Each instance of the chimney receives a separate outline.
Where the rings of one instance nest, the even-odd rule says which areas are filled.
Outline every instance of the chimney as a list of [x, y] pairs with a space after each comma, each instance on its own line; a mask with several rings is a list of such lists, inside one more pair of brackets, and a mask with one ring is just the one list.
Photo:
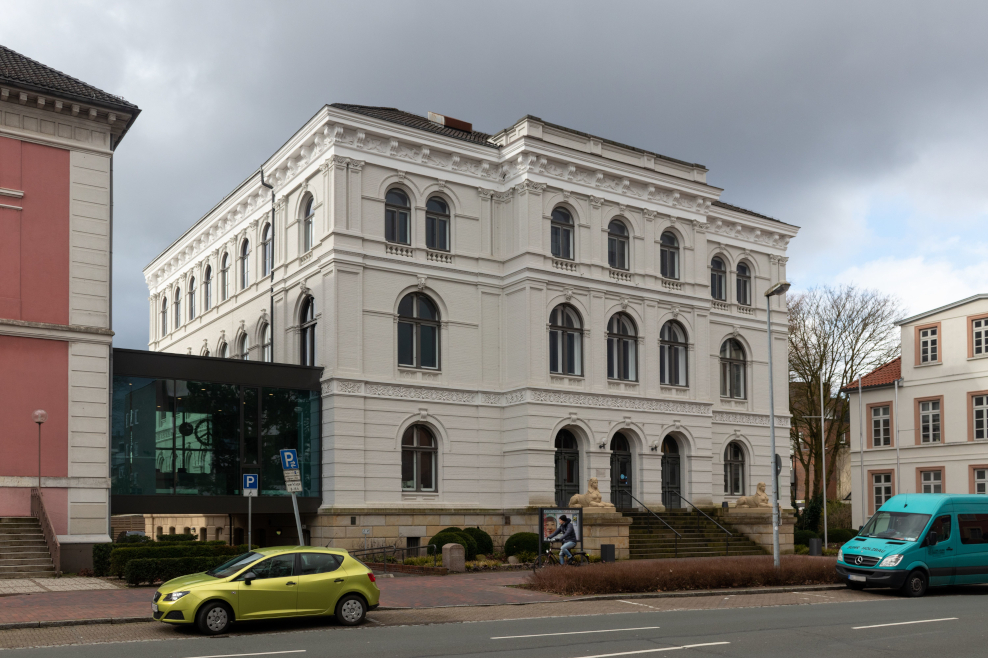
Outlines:
[[428, 112], [428, 119], [432, 122], [447, 127], [467, 132], [472, 132], [472, 124], [464, 121], [432, 112]]

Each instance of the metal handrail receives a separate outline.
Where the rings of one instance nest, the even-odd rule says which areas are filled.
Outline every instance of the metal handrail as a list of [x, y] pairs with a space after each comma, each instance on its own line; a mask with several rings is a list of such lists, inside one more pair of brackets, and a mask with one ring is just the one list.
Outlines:
[[646, 511], [661, 522], [677, 536], [674, 542], [674, 557], [678, 558], [678, 540], [683, 536], [668, 523], [651, 510], [643, 503], [632, 495], [633, 494], [628, 493], [629, 497], [636, 502]]
[[46, 510], [40, 488], [32, 487], [31, 492], [31, 515], [38, 519], [51, 557], [56, 575], [61, 575], [60, 564], [60, 545]]
[[[726, 533], [727, 536], [725, 544], [725, 555], [729, 555], [729, 541], [733, 534], [696, 506], [676, 491], [667, 491], [670, 493], [677, 495], [680, 499], [688, 504], [696, 512], [701, 515], [702, 515], [721, 530]], [[699, 530], [699, 517], [697, 517], [697, 527]]]
[[384, 573], [387, 573], [388, 562], [388, 558], [395, 559], [395, 555], [400, 552], [405, 553], [432, 548], [432, 553], [434, 560], [434, 568], [438, 563], [437, 556], [438, 548], [434, 543], [417, 547], [398, 547], [395, 545], [355, 550], [347, 552], [352, 556], [359, 555], [367, 555], [374, 556], [379, 554], [383, 557]]

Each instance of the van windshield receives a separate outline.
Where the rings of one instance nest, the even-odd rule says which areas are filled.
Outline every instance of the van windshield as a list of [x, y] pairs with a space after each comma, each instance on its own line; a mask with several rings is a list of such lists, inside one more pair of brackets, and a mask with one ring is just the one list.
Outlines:
[[869, 521], [858, 535], [860, 537], [869, 537], [907, 541], [915, 541], [926, 526], [932, 515], [926, 514], [891, 512], [878, 511]]

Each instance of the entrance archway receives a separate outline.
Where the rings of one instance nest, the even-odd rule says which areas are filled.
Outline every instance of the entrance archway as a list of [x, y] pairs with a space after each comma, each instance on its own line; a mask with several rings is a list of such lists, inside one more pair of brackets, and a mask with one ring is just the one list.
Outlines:
[[662, 503], [668, 509], [682, 507], [680, 496], [682, 492], [681, 477], [681, 457], [677, 440], [670, 435], [664, 438], [661, 446], [662, 456]]
[[619, 509], [627, 509], [633, 507], [632, 494], [632, 459], [629, 440], [626, 435], [618, 431], [611, 440], [610, 478], [611, 486], [611, 502]]
[[560, 429], [555, 438], [555, 498], [557, 506], [566, 507], [571, 497], [579, 492], [580, 485], [579, 450], [576, 438], [572, 432], [566, 429]]

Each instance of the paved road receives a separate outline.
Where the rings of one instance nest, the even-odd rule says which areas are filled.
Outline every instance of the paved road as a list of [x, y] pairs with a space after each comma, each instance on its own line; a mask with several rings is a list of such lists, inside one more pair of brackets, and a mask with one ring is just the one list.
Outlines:
[[[22, 649], [12, 654], [20, 657], [89, 658], [173, 658], [272, 656], [276, 658], [316, 658], [346, 656], [384, 656], [398, 658], [424, 658], [432, 656], [531, 658], [606, 658], [659, 656], [672, 651], [708, 656], [832, 658], [836, 655], [875, 656], [984, 656], [988, 645], [988, 588], [962, 588], [921, 599], [904, 599], [887, 595], [864, 595], [834, 603], [678, 611], [662, 611], [648, 607], [655, 599], [640, 599], [621, 607], [621, 602], [562, 603], [510, 606], [516, 614], [551, 609], [553, 615], [568, 609], [578, 616], [547, 616], [489, 621], [482, 623], [454, 623], [401, 626], [368, 625], [354, 630], [312, 623], [276, 632], [253, 633], [217, 638], [200, 638], [189, 632], [174, 631], [174, 640]], [[587, 614], [587, 606], [599, 606], [609, 614]], [[616, 614], [630, 608], [636, 612]]]

